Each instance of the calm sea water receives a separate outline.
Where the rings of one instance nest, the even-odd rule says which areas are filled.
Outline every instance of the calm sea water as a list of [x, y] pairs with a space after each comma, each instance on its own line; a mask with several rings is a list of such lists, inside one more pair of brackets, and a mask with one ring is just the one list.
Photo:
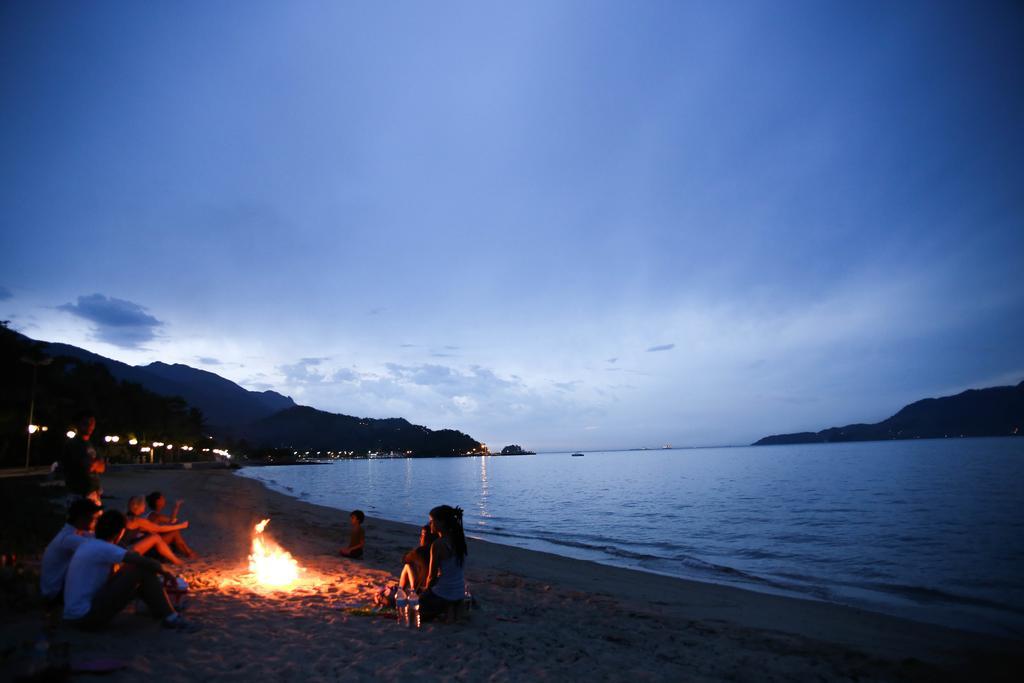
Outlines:
[[1019, 637], [1024, 633], [1024, 438], [996, 438], [627, 452], [588, 452], [582, 458], [560, 453], [527, 456], [343, 461], [323, 466], [248, 468], [241, 473], [301, 499], [342, 509], [358, 507], [375, 516], [418, 524], [426, 522], [428, 509], [443, 502], [464, 507], [467, 533], [492, 541], [665, 574], [844, 603], [918, 619]]

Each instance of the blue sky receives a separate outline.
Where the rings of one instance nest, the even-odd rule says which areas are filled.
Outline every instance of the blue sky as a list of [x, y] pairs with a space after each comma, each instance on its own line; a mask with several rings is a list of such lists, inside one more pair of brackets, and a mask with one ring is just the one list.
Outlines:
[[645, 2], [403, 3], [100, 3], [3, 3], [0, 16], [0, 315], [30, 336], [73, 343], [131, 363], [180, 362], [212, 370], [253, 389], [273, 388], [320, 409], [460, 428], [495, 447], [515, 441], [538, 449], [745, 443], [771, 433], [882, 419], [915, 398], [1024, 379], [1024, 69], [1024, 11], [1018, 3]]

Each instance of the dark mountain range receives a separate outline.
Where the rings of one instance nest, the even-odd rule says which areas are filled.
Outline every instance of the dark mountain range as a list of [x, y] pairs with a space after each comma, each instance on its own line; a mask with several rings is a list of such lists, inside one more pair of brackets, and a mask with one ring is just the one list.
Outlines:
[[[104, 455], [114, 462], [129, 462], [145, 456], [140, 448], [156, 440], [174, 444], [197, 444], [208, 435], [201, 411], [188, 405], [183, 399], [150, 391], [139, 384], [118, 379], [103, 364], [65, 355], [48, 355], [45, 346], [13, 331], [0, 322], [0, 466], [48, 465], [59, 459], [67, 446], [66, 431], [75, 425], [77, 412], [92, 409], [100, 419], [97, 437], [119, 435], [120, 442], [101, 440]], [[203, 451], [174, 449], [161, 454], [161, 460], [203, 459]], [[37, 427], [29, 440], [26, 426], [30, 421]], [[131, 444], [133, 438], [143, 443]], [[210, 441], [209, 446], [221, 445]]]
[[170, 365], [157, 361], [146, 366], [132, 366], [64, 343], [44, 343], [43, 350], [47, 355], [71, 357], [105, 366], [116, 379], [136, 383], [157, 394], [168, 396], [180, 396], [190, 405], [202, 411], [210, 430], [222, 436], [239, 436], [238, 431], [250, 423], [296, 405], [291, 398], [272, 391], [260, 392], [250, 391], [214, 373], [180, 364]]
[[1021, 435], [1024, 431], [1024, 381], [1017, 385], [965, 391], [954, 396], [924, 399], [908, 405], [892, 416], [878, 424], [854, 424], [826, 429], [822, 431], [775, 435], [760, 439], [753, 445], [819, 443], [924, 438], [995, 436]]
[[[98, 366], [126, 389], [134, 384], [162, 397], [177, 397], [201, 412], [207, 433], [222, 439], [244, 440], [250, 447], [367, 452], [409, 452], [414, 455], [461, 455], [482, 450], [482, 445], [464, 433], [450, 429], [434, 430], [413, 424], [402, 418], [374, 419], [335, 414], [296, 404], [291, 398], [272, 391], [250, 391], [214, 373], [184, 365], [155, 362], [145, 366], [132, 366], [68, 344], [38, 342], [4, 327], [3, 332], [12, 342], [12, 349], [33, 349], [52, 358], [72, 359], [88, 367]], [[18, 362], [17, 357], [22, 351], [12, 350], [11, 366], [23, 374], [29, 367]], [[77, 393], [88, 395], [88, 387], [83, 385]], [[103, 406], [99, 404], [98, 409], [102, 417]]]

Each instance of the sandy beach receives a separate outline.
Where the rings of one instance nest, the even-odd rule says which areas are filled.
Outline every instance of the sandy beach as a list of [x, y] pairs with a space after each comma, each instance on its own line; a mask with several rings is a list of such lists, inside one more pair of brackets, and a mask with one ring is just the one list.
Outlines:
[[[128, 496], [160, 489], [171, 499], [184, 498], [183, 516], [193, 524], [187, 535], [201, 558], [187, 562], [181, 572], [193, 587], [188, 615], [204, 626], [200, 633], [184, 634], [162, 631], [155, 622], [128, 609], [103, 633], [85, 633], [59, 626], [55, 640], [69, 642], [73, 660], [104, 658], [124, 661], [125, 668], [104, 678], [119, 681], [154, 675], [164, 680], [597, 680], [746, 681], [839, 680], [877, 681], [928, 680], [1009, 680], [1021, 668], [1020, 644], [831, 604], [775, 596], [610, 567], [471, 539], [466, 577], [480, 607], [457, 624], [426, 624], [418, 631], [402, 628], [391, 618], [353, 613], [353, 609], [370, 606], [374, 587], [396, 580], [401, 554], [416, 543], [417, 529], [409, 525], [367, 518], [367, 555], [358, 562], [337, 557], [344, 538], [344, 513], [292, 499], [226, 471], [141, 470], [109, 474], [104, 480], [108, 505], [123, 509]], [[270, 516], [268, 532], [306, 568], [302, 585], [288, 594], [253, 590], [245, 578], [252, 525]], [[41, 627], [42, 614], [19, 614], [0, 626], [5, 644], [28, 638]]]

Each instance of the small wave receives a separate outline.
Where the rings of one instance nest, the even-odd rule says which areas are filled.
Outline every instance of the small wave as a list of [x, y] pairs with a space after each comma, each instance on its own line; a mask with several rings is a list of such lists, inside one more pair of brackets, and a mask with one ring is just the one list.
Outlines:
[[[620, 545], [609, 545], [607, 538], [600, 542], [590, 542], [577, 538], [569, 538], [563, 535], [543, 534], [521, 534], [509, 532], [499, 532], [495, 533], [496, 529], [488, 532], [488, 536], [495, 536], [504, 538], [541, 541], [554, 545], [574, 548], [628, 561], [630, 565], [652, 563], [668, 567], [682, 566], [706, 575], [760, 585], [778, 585], [770, 579], [750, 573], [734, 567], [702, 560], [696, 557], [680, 554], [677, 546], [669, 546], [676, 554], [666, 556], [642, 552], [625, 548]], [[677, 569], [668, 573], [679, 576], [688, 574]], [[777, 586], [783, 588], [792, 588], [789, 586]]]
[[863, 583], [863, 587], [884, 593], [892, 594], [909, 599], [920, 604], [957, 604], [980, 607], [984, 607], [1024, 615], [1024, 607], [973, 596], [955, 593], [931, 587], [879, 582]]

